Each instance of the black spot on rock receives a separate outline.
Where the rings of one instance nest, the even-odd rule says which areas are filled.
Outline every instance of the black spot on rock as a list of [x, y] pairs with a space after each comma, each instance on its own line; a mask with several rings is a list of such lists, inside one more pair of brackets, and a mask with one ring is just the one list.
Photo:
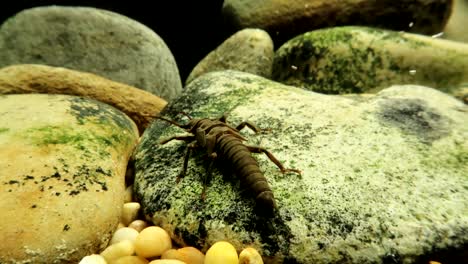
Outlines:
[[436, 140], [448, 135], [450, 131], [449, 127], [450, 119], [449, 119], [441, 114], [435, 109], [428, 106], [424, 101], [417, 99], [388, 99], [380, 104], [380, 110], [378, 114], [379, 119], [383, 124], [398, 127], [404, 132], [418, 137], [424, 143], [429, 144]]

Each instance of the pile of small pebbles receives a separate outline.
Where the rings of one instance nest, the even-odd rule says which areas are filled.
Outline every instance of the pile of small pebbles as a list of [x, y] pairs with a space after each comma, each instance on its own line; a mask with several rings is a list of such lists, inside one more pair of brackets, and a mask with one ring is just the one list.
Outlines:
[[126, 190], [125, 202], [122, 209], [122, 214], [118, 228], [114, 233], [107, 247], [98, 254], [86, 255], [78, 264], [169, 264], [263, 264], [262, 258], [257, 250], [251, 247], [246, 247], [238, 254], [234, 246], [230, 243], [226, 241], [219, 241], [215, 243], [203, 254], [199, 249], [192, 247], [185, 247], [177, 248], [172, 241], [170, 236], [167, 231], [158, 226], [152, 225], [146, 221], [138, 218], [140, 207], [140, 203], [132, 201], [132, 191], [133, 187], [129, 186]]

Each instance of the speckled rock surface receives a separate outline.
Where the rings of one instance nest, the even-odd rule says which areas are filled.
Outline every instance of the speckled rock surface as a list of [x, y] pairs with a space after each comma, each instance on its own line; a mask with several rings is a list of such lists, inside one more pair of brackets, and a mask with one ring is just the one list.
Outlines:
[[225, 18], [232, 27], [239, 29], [251, 27], [263, 29], [270, 33], [276, 45], [280, 44], [297, 35], [311, 30], [328, 27], [348, 25], [363, 25], [426, 34], [435, 34], [442, 31], [451, 13], [452, 0], [420, 0], [414, 1], [410, 0], [390, 1], [346, 0], [297, 0], [293, 1], [279, 0], [224, 0], [222, 12]]
[[179, 94], [182, 86], [177, 66], [174, 57], [165, 43], [155, 32], [140, 23], [122, 15], [107, 11], [93, 8], [79, 7], [46, 6], [29, 9], [23, 11], [5, 21], [0, 27], [0, 67], [15, 64], [43, 64], [74, 69], [97, 74], [112, 80], [128, 84], [152, 92], [168, 101]]
[[0, 210], [1, 214], [0, 229], [2, 240], [0, 244], [0, 264], [19, 263], [78, 263], [82, 257], [97, 252], [106, 246], [119, 221], [125, 192], [124, 178], [128, 159], [138, 140], [138, 132], [135, 124], [121, 112], [105, 104], [72, 96], [28, 94], [29, 95], [0, 95]]
[[187, 134], [181, 129], [159, 120], [146, 130], [135, 153], [136, 165], [135, 193], [142, 204], [145, 215], [170, 232], [171, 236], [178, 242], [206, 249], [217, 240], [228, 240], [239, 250], [247, 245], [257, 248], [268, 263], [410, 263], [432, 259], [435, 255], [442, 256], [447, 252], [459, 262], [461, 253], [468, 242], [467, 160], [468, 156], [468, 108], [462, 102], [436, 90], [419, 86], [397, 86], [386, 89], [376, 95], [356, 96], [324, 95], [270, 81], [254, 75], [232, 71], [206, 73], [189, 84], [181, 97], [174, 101], [162, 113], [183, 123], [188, 120], [177, 113], [182, 110], [196, 117], [217, 117], [227, 111], [230, 115], [228, 121], [234, 125], [247, 120], [272, 131], [257, 135], [248, 129], [241, 131], [248, 139], [247, 144], [263, 146], [268, 149], [287, 167], [303, 170], [302, 177], [292, 174], [284, 174], [264, 155], [254, 153], [273, 190], [279, 210], [272, 218], [260, 217], [253, 209], [253, 199], [241, 189], [238, 180], [227, 173], [223, 175], [215, 169], [207, 187], [205, 200], [200, 199], [208, 163], [204, 157], [204, 151], [194, 151], [189, 160], [187, 175], [176, 184], [177, 176], [181, 170], [186, 147], [184, 141], [172, 141], [164, 145], [158, 145], [159, 140], [175, 135]]
[[358, 93], [369, 92], [373, 93], [394, 84], [417, 84], [432, 87], [453, 94], [457, 94], [463, 83], [468, 83], [468, 45], [456, 42], [412, 34], [362, 27], [339, 27], [327, 29], [312, 31], [297, 37], [287, 42], [276, 51], [273, 69], [273, 79], [286, 84], [301, 87], [323, 93]]
[[245, 29], [236, 33], [229, 38], [197, 64], [186, 80], [186, 84], [201, 75], [208, 72], [226, 70], [235, 70], [255, 74], [267, 78], [271, 78], [272, 65], [274, 52], [272, 39], [265, 30], [257, 29]]

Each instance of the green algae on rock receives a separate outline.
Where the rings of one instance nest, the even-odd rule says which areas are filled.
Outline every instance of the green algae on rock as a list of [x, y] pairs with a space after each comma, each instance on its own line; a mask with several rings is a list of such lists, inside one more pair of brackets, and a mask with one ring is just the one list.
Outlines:
[[110, 106], [97, 101], [66, 95], [26, 94], [28, 95], [8, 95], [0, 97], [0, 165], [0, 206], [2, 213], [0, 228], [4, 241], [0, 246], [0, 263], [77, 263], [82, 257], [97, 252], [106, 246], [119, 221], [123, 202], [125, 186], [124, 182], [127, 162], [138, 140], [138, 131], [134, 122], [122, 112]]
[[275, 55], [273, 70], [273, 79], [282, 83], [306, 88], [317, 92], [331, 94], [376, 92], [391, 85], [398, 84], [416, 84], [432, 87], [452, 94], [456, 94], [461, 83], [468, 82], [468, 45], [450, 41], [406, 33], [371, 28], [348, 26], [312, 31], [299, 36], [289, 41], [279, 48]]
[[248, 119], [260, 127], [270, 129], [268, 133], [255, 134], [247, 129], [242, 131], [249, 145], [259, 145], [268, 149], [287, 167], [303, 170], [302, 178], [292, 174], [282, 174], [265, 155], [254, 154], [274, 193], [278, 206], [277, 214], [267, 220], [255, 212], [253, 198], [241, 189], [237, 178], [219, 167], [212, 170], [212, 179], [207, 183], [206, 196], [202, 201], [203, 179], [207, 172], [209, 162], [203, 150], [193, 151], [190, 157], [186, 176], [176, 183], [177, 176], [181, 170], [186, 148], [186, 142], [175, 140], [161, 146], [159, 141], [175, 135], [185, 135], [184, 131], [163, 121], [156, 121], [146, 130], [135, 153], [136, 172], [134, 190], [147, 218], [166, 229], [179, 244], [199, 247], [206, 251], [216, 241], [227, 240], [239, 250], [247, 246], [257, 248], [268, 263], [384, 263], [390, 260], [403, 263], [413, 263], [449, 251], [455, 256], [467, 245], [468, 215], [467, 187], [468, 155], [468, 111], [467, 106], [450, 96], [433, 89], [419, 86], [396, 86], [383, 90], [376, 95], [358, 96], [324, 95], [274, 82], [251, 74], [232, 71], [206, 73], [189, 84], [184, 93], [164, 110], [163, 115], [181, 122], [186, 122], [187, 118], [179, 114], [182, 110], [195, 118], [220, 116], [229, 112], [228, 123], [235, 125]]
[[244, 29], [234, 34], [198, 63], [187, 78], [186, 83], [187, 84], [197, 77], [207, 72], [225, 70], [233, 70], [251, 73], [267, 78], [271, 78], [272, 65], [274, 53], [273, 48], [273, 43], [268, 33], [260, 29]]

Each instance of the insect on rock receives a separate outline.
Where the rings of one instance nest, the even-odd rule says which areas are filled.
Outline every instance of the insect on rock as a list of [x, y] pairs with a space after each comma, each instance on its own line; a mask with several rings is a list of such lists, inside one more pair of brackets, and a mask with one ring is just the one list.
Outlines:
[[[242, 122], [235, 128], [226, 123], [226, 113], [218, 119], [203, 118], [193, 119], [186, 115], [189, 119], [188, 124], [180, 124], [172, 120], [159, 116], [155, 117], [180, 127], [191, 135], [177, 136], [173, 136], [161, 141], [160, 144], [165, 144], [173, 140], [182, 140], [188, 143], [186, 152], [184, 157], [183, 168], [177, 179], [178, 180], [185, 175], [187, 169], [188, 161], [191, 151], [196, 148], [204, 148], [209, 156], [212, 160], [221, 160], [229, 164], [233, 171], [239, 178], [241, 183], [248, 191], [254, 195], [257, 207], [262, 211], [270, 213], [276, 208], [276, 204], [273, 193], [256, 160], [252, 157], [251, 153], [264, 153], [279, 168], [282, 173], [293, 172], [301, 174], [300, 170], [292, 169], [287, 169], [275, 158], [273, 154], [264, 148], [256, 146], [250, 146], [243, 143], [246, 139], [240, 134], [240, 130], [247, 126], [257, 133], [262, 131], [250, 122]], [[206, 185], [205, 183], [202, 198], [205, 192]]]

